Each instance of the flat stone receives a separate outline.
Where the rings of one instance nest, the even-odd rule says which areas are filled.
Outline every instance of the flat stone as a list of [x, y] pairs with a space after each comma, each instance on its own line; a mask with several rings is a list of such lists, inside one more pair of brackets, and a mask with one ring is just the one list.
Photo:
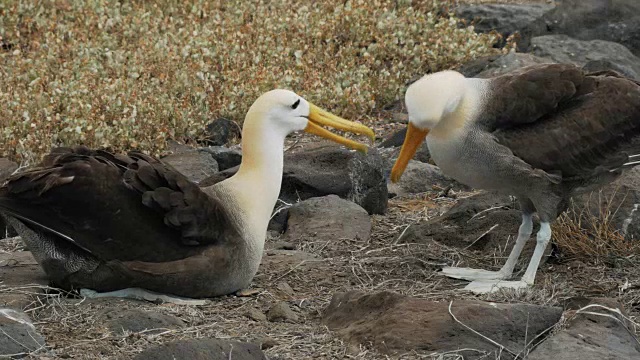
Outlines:
[[548, 338], [528, 355], [527, 359], [532, 360], [571, 360], [640, 359], [640, 346], [629, 332], [624, 327], [626, 321], [618, 315], [610, 311], [595, 307], [583, 310], [617, 317], [618, 321], [607, 317], [575, 312], [580, 308], [593, 304], [599, 304], [614, 309], [618, 309], [623, 312], [622, 306], [612, 299], [592, 299], [573, 310], [568, 311], [566, 316], [568, 320], [561, 330]]
[[193, 182], [198, 183], [218, 172], [218, 164], [214, 158], [209, 153], [195, 149], [190, 150], [184, 150], [162, 158], [161, 161], [170, 165]]
[[[374, 347], [384, 353], [403, 353], [420, 350], [425, 351], [442, 352], [459, 350], [458, 354], [466, 359], [497, 358], [500, 349], [456, 322], [449, 312], [450, 302], [435, 302], [417, 298], [408, 297], [389, 292], [369, 294], [354, 291], [346, 293], [336, 293], [324, 313], [323, 322], [341, 338], [350, 343], [356, 343]], [[522, 304], [505, 304], [485, 302], [474, 300], [458, 300], [451, 305], [451, 311], [459, 321], [516, 353], [524, 348], [526, 339], [530, 340], [558, 322], [562, 314], [562, 308]], [[465, 351], [459, 349], [476, 349], [473, 351]]]
[[9, 308], [0, 308], [0, 358], [10, 355], [14, 355], [12, 358], [22, 357], [27, 354], [42, 351], [45, 345], [45, 340], [43, 336], [37, 332], [30, 318], [24, 312]]
[[162, 345], [152, 347], [140, 353], [133, 358], [135, 360], [203, 360], [267, 360], [267, 358], [260, 348], [256, 344], [216, 339], [188, 339], [170, 342]]
[[159, 332], [169, 329], [176, 329], [184, 326], [184, 322], [177, 317], [152, 311], [147, 311], [139, 309], [132, 309], [123, 311], [119, 308], [110, 308], [101, 312], [100, 317], [109, 331], [119, 335], [128, 332], [136, 333], [141, 331], [158, 329], [150, 333]]
[[272, 322], [292, 322], [294, 323], [298, 321], [298, 316], [289, 306], [286, 302], [279, 302], [272, 306], [269, 310], [266, 315], [268, 320]]
[[330, 195], [322, 197], [312, 198], [296, 204], [289, 209], [289, 217], [287, 221], [287, 229], [284, 235], [284, 240], [294, 243], [299, 243], [307, 241], [336, 241], [336, 239], [358, 239], [364, 241], [369, 239], [371, 231], [371, 220], [367, 212], [361, 207], [355, 203], [341, 198], [335, 195]]

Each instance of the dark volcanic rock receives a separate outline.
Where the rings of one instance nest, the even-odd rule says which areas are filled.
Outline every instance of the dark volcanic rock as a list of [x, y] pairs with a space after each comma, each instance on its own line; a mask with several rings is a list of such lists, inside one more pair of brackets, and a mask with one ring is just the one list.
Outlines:
[[483, 4], [481, 5], [462, 5], [456, 8], [455, 15], [459, 18], [467, 20], [468, 23], [474, 22], [474, 29], [478, 32], [487, 33], [495, 30], [503, 36], [502, 40], [496, 45], [500, 47], [504, 46], [508, 37], [539, 18], [546, 12], [554, 8], [554, 6], [549, 4]]
[[[24, 312], [15, 310], [10, 308], [0, 308], [0, 358], [4, 358], [9, 355], [18, 354], [26, 354], [39, 351], [43, 349], [45, 345], [45, 340], [43, 336], [37, 332], [29, 317]], [[24, 356], [16, 355], [9, 358], [15, 358]]]
[[255, 344], [216, 339], [189, 339], [170, 342], [162, 345], [150, 348], [140, 353], [133, 358], [136, 360], [227, 360], [231, 359], [236, 360], [267, 360], [267, 358], [259, 347]]
[[14, 162], [8, 159], [4, 158], [0, 158], [0, 184], [6, 179], [16, 170], [17, 170], [19, 166]]
[[289, 217], [287, 221], [287, 229], [284, 236], [285, 241], [296, 243], [303, 243], [307, 241], [335, 241], [339, 239], [358, 239], [364, 242], [368, 241], [371, 231], [371, 220], [367, 212], [360, 206], [352, 202], [342, 199], [335, 195], [330, 195], [323, 197], [312, 198], [293, 205], [289, 210]]
[[[402, 145], [406, 136], [407, 127], [401, 129], [387, 137], [378, 147], [383, 149], [392, 148], [397, 148], [397, 151], [387, 153], [382, 156], [388, 161], [387, 162], [385, 169], [388, 173], [393, 165], [393, 163], [399, 154]], [[416, 152], [412, 159], [426, 163], [430, 163], [431, 159], [428, 147], [426, 142], [423, 142]]]
[[221, 146], [212, 146], [199, 149], [199, 150], [210, 154], [216, 161], [218, 165], [220, 171], [224, 170], [240, 165], [242, 158], [242, 153], [237, 150], [231, 149]]
[[212, 146], [224, 146], [240, 138], [241, 136], [241, 129], [239, 125], [233, 121], [225, 118], [218, 118], [206, 126], [206, 132], [207, 134], [203, 142], [205, 145]]
[[[581, 66], [585, 66], [591, 63], [590, 67], [606, 64], [609, 69], [614, 69], [629, 77], [640, 81], [640, 59], [632, 53], [624, 46], [618, 43], [601, 40], [593, 40], [589, 41], [577, 40], [565, 35], [548, 35], [533, 38], [531, 41], [532, 45], [532, 54], [541, 57], [546, 57], [560, 63], [569, 63]], [[595, 61], [599, 62], [594, 64]]]
[[[569, 312], [567, 324], [564, 325], [562, 330], [554, 334], [539, 345], [528, 355], [527, 360], [545, 360], [549, 359], [560, 360], [591, 360], [614, 359], [640, 359], [640, 346], [624, 326], [626, 321], [617, 314], [599, 307], [592, 307], [583, 310], [603, 314], [603, 316], [582, 313], [573, 311]], [[621, 306], [611, 299], [593, 299], [573, 309], [578, 310], [592, 304], [602, 305], [612, 309], [618, 309], [623, 310]], [[606, 316], [613, 316], [619, 320], [616, 320]]]
[[[330, 144], [323, 143], [313, 148], [291, 153], [286, 153], [284, 159], [284, 167], [280, 199], [288, 203], [292, 203], [310, 198], [334, 194], [352, 201], [361, 206], [370, 214], [382, 214], [386, 212], [388, 194], [384, 172], [385, 163], [377, 149], [370, 149], [367, 155]], [[209, 186], [232, 176], [237, 172], [238, 166], [220, 172], [201, 182], [200, 186]]]
[[[455, 321], [449, 313], [450, 302], [435, 302], [417, 298], [408, 297], [389, 292], [369, 294], [354, 291], [335, 294], [324, 314], [323, 322], [339, 336], [348, 342], [372, 345], [380, 351], [390, 353], [424, 350], [438, 352], [454, 351], [461, 349], [475, 349], [471, 351], [462, 351], [458, 353], [466, 359], [494, 358], [501, 349], [473, 333]], [[516, 353], [523, 348], [527, 339], [532, 339], [556, 323], [561, 317], [563, 308], [539, 306], [526, 304], [507, 304], [491, 303], [474, 300], [461, 300], [451, 303], [451, 311], [459, 321]], [[512, 357], [499, 357], [504, 360]], [[509, 356], [503, 351], [502, 356]]]
[[[384, 214], [387, 209], [388, 194], [384, 172], [384, 161], [376, 149], [370, 149], [367, 155], [361, 153], [334, 147], [327, 147], [294, 154], [284, 159], [290, 164], [285, 166], [285, 175], [283, 181], [283, 189], [289, 189], [290, 194], [302, 192], [306, 189], [315, 189], [310, 195], [314, 193], [318, 196], [333, 194], [350, 200], [363, 207], [370, 214]], [[343, 170], [337, 172], [338, 168]]]
[[522, 40], [518, 45], [520, 51], [528, 51], [531, 45], [530, 38], [537, 36], [555, 34], [564, 34], [579, 40], [604, 40], [621, 43], [637, 56], [640, 56], [640, 1], [634, 0], [563, 0], [553, 9], [546, 13], [539, 19], [524, 27]]
[[526, 66], [549, 63], [554, 63], [552, 59], [538, 57], [534, 55], [523, 53], [511, 52], [507, 54], [499, 56], [492, 56], [480, 58], [469, 62], [456, 69], [466, 77], [489, 78], [505, 74]]

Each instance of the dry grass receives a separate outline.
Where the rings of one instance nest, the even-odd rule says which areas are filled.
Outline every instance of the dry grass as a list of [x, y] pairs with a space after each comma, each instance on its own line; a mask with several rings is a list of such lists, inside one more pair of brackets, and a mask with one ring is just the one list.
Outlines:
[[34, 162], [53, 145], [82, 143], [90, 146], [120, 149], [139, 148], [157, 155], [165, 149], [167, 139], [198, 139], [205, 125], [219, 115], [242, 121], [249, 106], [262, 92], [278, 87], [293, 89], [310, 100], [346, 117], [361, 120], [374, 109], [400, 97], [408, 80], [417, 75], [454, 66], [475, 57], [495, 52], [490, 46], [496, 36], [475, 34], [472, 28], [459, 28], [456, 18], [436, 15], [451, 0], [414, 2], [389, 0], [313, 1], [248, 1], [230, 0], [211, 2], [183, 1], [50, 0], [26, 1], [11, 0], [0, 2], [0, 104], [1, 132], [0, 154], [22, 162]]
[[[218, 338], [262, 343], [268, 340], [273, 346], [264, 351], [270, 356], [281, 359], [462, 359], [458, 352], [440, 353], [418, 350], [390, 357], [366, 346], [357, 346], [346, 343], [321, 324], [321, 315], [335, 292], [354, 290], [373, 292], [386, 290], [436, 301], [446, 301], [477, 298], [482, 300], [511, 303], [527, 303], [551, 306], [562, 306], [566, 300], [574, 296], [609, 297], [618, 300], [627, 310], [629, 320], [637, 323], [640, 315], [640, 259], [633, 259], [635, 266], [611, 267], [585, 256], [581, 260], [541, 265], [534, 288], [521, 291], [505, 291], [479, 296], [461, 291], [466, 282], [447, 278], [436, 273], [440, 267], [465, 259], [467, 265], [489, 268], [502, 265], [508, 253], [498, 251], [492, 254], [448, 247], [433, 241], [418, 244], [396, 242], [406, 226], [440, 215], [455, 203], [455, 199], [440, 196], [435, 192], [391, 199], [389, 211], [385, 216], [373, 216], [372, 237], [367, 241], [339, 239], [329, 241], [310, 238], [296, 244], [298, 249], [317, 256], [317, 260], [301, 263], [297, 261], [282, 265], [264, 260], [252, 285], [257, 293], [247, 297], [228, 296], [214, 299], [206, 306], [180, 306], [169, 304], [158, 305], [144, 302], [107, 299], [86, 300], [69, 298], [53, 293], [36, 298], [27, 310], [39, 331], [45, 336], [52, 358], [64, 356], [79, 359], [118, 359], [129, 358], [151, 346], [179, 339], [202, 338]], [[109, 332], [99, 314], [106, 308], [141, 309], [173, 315], [184, 321], [186, 326], [180, 329], [118, 334]], [[265, 312], [279, 301], [286, 301], [301, 319], [298, 323], [278, 323], [251, 320], [245, 314], [250, 307]], [[293, 294], [284, 294], [278, 290], [285, 281], [293, 290]], [[31, 290], [18, 288], [6, 289], [0, 288], [0, 292], [18, 292]], [[272, 248], [279, 238], [268, 238], [267, 249]], [[459, 198], [469, 194], [460, 193]]]
[[[572, 202], [570, 208], [557, 219], [553, 225], [553, 239], [560, 249], [568, 258], [587, 259], [597, 262], [611, 262], [611, 259], [627, 258], [640, 255], [640, 242], [626, 239], [624, 235], [612, 222], [613, 217], [617, 211], [613, 199], [596, 199], [591, 197], [585, 207], [579, 207]], [[607, 205], [598, 206], [599, 213], [595, 214], [590, 211], [592, 201]]]

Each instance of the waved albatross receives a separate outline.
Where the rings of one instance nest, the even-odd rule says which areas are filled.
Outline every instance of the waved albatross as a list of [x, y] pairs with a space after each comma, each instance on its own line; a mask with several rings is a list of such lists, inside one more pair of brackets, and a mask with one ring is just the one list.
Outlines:
[[22, 238], [54, 284], [63, 288], [88, 289], [105, 292], [110, 296], [139, 297], [140, 293], [155, 295], [172, 294], [172, 299], [210, 297], [232, 293], [248, 286], [256, 273], [261, 261], [268, 223], [280, 191], [283, 168], [283, 150], [285, 137], [292, 132], [301, 130], [321, 136], [363, 152], [367, 150], [366, 146], [328, 131], [322, 125], [374, 138], [374, 132], [363, 125], [342, 119], [319, 108], [289, 90], [274, 90], [261, 95], [248, 110], [242, 130], [243, 158], [237, 174], [212, 186], [201, 188], [169, 166], [152, 157], [136, 152], [120, 155], [81, 147], [56, 149], [44, 159], [40, 167], [14, 176], [0, 189], [0, 210]]
[[[476, 269], [449, 267], [443, 269], [443, 275], [472, 281], [465, 289], [480, 293], [494, 291], [498, 288], [522, 288], [533, 285], [539, 264], [551, 237], [550, 223], [567, 208], [570, 197], [581, 192], [594, 190], [618, 177], [623, 169], [636, 165], [640, 151], [640, 84], [609, 71], [588, 74], [573, 65], [547, 64], [528, 67], [515, 72], [489, 79], [467, 78], [455, 71], [445, 71], [424, 76], [408, 88], [405, 95], [409, 124], [401, 152], [392, 170], [391, 181], [398, 181], [412, 156], [425, 138], [432, 158], [445, 174], [471, 187], [497, 191], [517, 196], [522, 213], [522, 221], [514, 247], [503, 267], [498, 272]], [[527, 269], [520, 281], [503, 281], [511, 277], [524, 245], [532, 233], [532, 214], [538, 212], [541, 224], [537, 237], [537, 244]]]

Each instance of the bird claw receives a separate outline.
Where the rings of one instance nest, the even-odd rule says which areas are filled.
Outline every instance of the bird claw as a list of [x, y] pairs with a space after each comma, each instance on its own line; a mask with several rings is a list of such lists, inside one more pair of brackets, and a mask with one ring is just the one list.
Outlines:
[[497, 271], [489, 271], [481, 269], [465, 268], [450, 267], [446, 267], [442, 269], [442, 275], [453, 278], [468, 280], [503, 280], [509, 276]]
[[525, 289], [533, 285], [521, 280], [517, 281], [485, 280], [478, 280], [472, 282], [467, 285], [464, 289], [478, 294], [483, 294], [496, 292], [502, 289], [515, 289], [513, 290]]

